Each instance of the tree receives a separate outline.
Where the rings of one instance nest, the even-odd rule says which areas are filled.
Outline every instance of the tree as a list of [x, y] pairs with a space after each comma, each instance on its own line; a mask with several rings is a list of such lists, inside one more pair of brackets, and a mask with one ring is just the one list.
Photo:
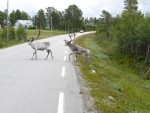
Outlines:
[[33, 23], [33, 24], [36, 28], [37, 30], [38, 22], [38, 18], [36, 14], [32, 19]]
[[100, 18], [100, 22], [99, 26], [97, 30], [97, 34], [98, 33], [102, 35], [99, 37], [104, 38], [110, 38], [110, 30], [112, 22], [112, 17], [110, 13], [108, 11], [104, 10], [103, 9], [102, 14]]
[[66, 30], [67, 27], [66, 22], [65, 15], [65, 11], [61, 11], [63, 12], [59, 12], [59, 16], [60, 20], [59, 25], [59, 29], [67, 31]]
[[138, 9], [138, 5], [137, 7], [138, 3], [137, 0], [126, 0], [124, 1], [125, 9], [124, 7], [125, 11], [125, 12], [129, 13], [131, 15], [135, 13], [135, 11], [136, 13]]
[[58, 28], [59, 22], [59, 14], [55, 12], [52, 12], [51, 16], [53, 20], [52, 23], [53, 21], [53, 26], [54, 30], [56, 28]]
[[29, 18], [29, 16], [26, 12], [22, 11], [21, 14], [21, 19], [24, 20], [28, 20]]
[[150, 29], [150, 16], [146, 16], [146, 17], [141, 19], [141, 23], [140, 21], [138, 25], [135, 29], [136, 33], [136, 37], [137, 37], [135, 41], [137, 42], [133, 42], [137, 45], [135, 46], [136, 48], [134, 49], [138, 50], [138, 54], [141, 58], [141, 55], [144, 59], [145, 57], [145, 61], [150, 61], [150, 31], [149, 33]]
[[6, 13], [0, 11], [0, 25], [4, 25], [4, 19], [5, 21], [7, 17]]
[[18, 20], [22, 19], [21, 14], [21, 12], [18, 8], [16, 11], [16, 20]]
[[17, 20], [28, 20], [29, 18], [29, 16], [26, 12], [22, 11], [22, 12], [19, 10], [14, 11], [14, 9], [10, 14], [10, 21], [11, 25], [15, 26], [13, 25], [15, 24]]
[[11, 25], [14, 25], [17, 20], [16, 17], [16, 12], [13, 10], [10, 14], [10, 19]]
[[61, 16], [59, 11], [56, 11], [58, 10], [53, 7], [49, 7], [47, 8], [46, 9], [47, 13], [46, 11], [46, 17], [48, 26], [51, 26], [51, 17], [52, 19], [52, 25], [55, 30], [56, 27], [57, 29], [60, 21], [60, 16]]
[[77, 29], [81, 29], [79, 28], [82, 27], [83, 24], [82, 17], [83, 19], [82, 14], [83, 16], [82, 11], [78, 8], [79, 7], [75, 5], [71, 5], [67, 8], [69, 9], [65, 9], [65, 18], [67, 22], [68, 28], [68, 30], [72, 30], [73, 31]]
[[46, 27], [46, 19], [44, 14], [44, 10], [40, 9], [37, 14], [37, 22], [38, 28], [43, 29], [47, 28]]
[[132, 55], [134, 55], [134, 56], [138, 54], [139, 45], [137, 44], [140, 36], [138, 32], [139, 28], [138, 27], [140, 26], [138, 26], [143, 20], [143, 16], [138, 10], [138, 5], [137, 7], [138, 3], [137, 0], [125, 0], [124, 2], [125, 6], [124, 10], [122, 14], [121, 20], [119, 25], [119, 29], [117, 29], [121, 32], [118, 35], [118, 49], [122, 51], [121, 52]]

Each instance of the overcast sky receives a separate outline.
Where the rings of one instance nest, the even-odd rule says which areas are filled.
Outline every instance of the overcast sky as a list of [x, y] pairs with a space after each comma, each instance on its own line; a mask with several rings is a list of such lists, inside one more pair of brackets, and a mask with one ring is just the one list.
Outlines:
[[[102, 10], [106, 10], [108, 11], [114, 16], [121, 13], [124, 7], [124, 0], [9, 0], [9, 12], [13, 11], [11, 10], [15, 10], [19, 9], [20, 11], [24, 11], [28, 13], [31, 17], [36, 14], [37, 14], [38, 10], [42, 9], [45, 11], [46, 8], [49, 7], [53, 7], [57, 9], [59, 11], [64, 11], [64, 9], [67, 9], [69, 5], [75, 4], [76, 5], [81, 9], [85, 18], [88, 17], [100, 17]], [[139, 4], [139, 10], [140, 10], [144, 13], [150, 12], [150, 0], [138, 0]], [[0, 0], [0, 11], [4, 11], [7, 7], [7, 0]]]

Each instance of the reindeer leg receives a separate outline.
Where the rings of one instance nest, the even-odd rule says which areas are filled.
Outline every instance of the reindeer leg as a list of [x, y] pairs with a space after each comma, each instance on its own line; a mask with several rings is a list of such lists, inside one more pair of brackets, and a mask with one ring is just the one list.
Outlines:
[[70, 58], [72, 54], [76, 54], [76, 59], [77, 57], [77, 53], [75, 52], [73, 52], [69, 54], [69, 60], [70, 62]]
[[86, 54], [86, 58], [85, 62], [89, 64], [90, 64], [90, 55], [88, 54]]
[[33, 60], [34, 54], [34, 52], [31, 59], [32, 60]]
[[78, 53], [76, 51], [75, 55], [76, 53], [76, 63], [78, 60]]
[[53, 58], [52, 52], [53, 51], [49, 50], [51, 54], [52, 60]]
[[37, 51], [35, 51], [35, 57], [36, 55], [35, 60], [37, 60]]
[[86, 54], [84, 55], [85, 59], [85, 63], [89, 62], [88, 55]]
[[46, 50], [48, 54], [47, 55], [45, 59], [46, 60], [48, 58], [49, 54], [49, 50], [50, 49]]
[[48, 52], [46, 59], [45, 57], [45, 61], [48, 57], [50, 52], [51, 54], [51, 56], [53, 60], [52, 52], [49, 48], [47, 51], [47, 54]]
[[69, 56], [69, 62], [70, 60], [70, 56], [74, 53], [70, 53]]
[[36, 51], [35, 50], [31, 59], [32, 61], [34, 57], [34, 55]]

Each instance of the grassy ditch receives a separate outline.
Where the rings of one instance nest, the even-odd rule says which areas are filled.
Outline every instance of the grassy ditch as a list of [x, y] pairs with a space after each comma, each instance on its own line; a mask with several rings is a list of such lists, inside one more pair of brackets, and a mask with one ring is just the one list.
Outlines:
[[[90, 50], [92, 55], [90, 65], [86, 64], [85, 63], [83, 58], [79, 58], [79, 65], [81, 72], [84, 76], [83, 77], [86, 81], [87, 87], [90, 87], [91, 91], [90, 93], [93, 98], [95, 104], [97, 108], [100, 113], [150, 113], [150, 81], [148, 80], [143, 80], [137, 76], [136, 72], [132, 69], [125, 65], [119, 63], [119, 59], [115, 59], [116, 51], [115, 52], [116, 43], [111, 41], [105, 41], [107, 40], [102, 41], [98, 44], [94, 34], [89, 34], [91, 35], [86, 35], [79, 38], [75, 41], [75, 44], [77, 44]], [[83, 94], [85, 93], [84, 91]]]

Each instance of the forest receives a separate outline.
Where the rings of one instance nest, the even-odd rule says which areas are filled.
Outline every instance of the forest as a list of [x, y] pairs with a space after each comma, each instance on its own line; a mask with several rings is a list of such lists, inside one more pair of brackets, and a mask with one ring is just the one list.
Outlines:
[[[75, 31], [79, 29], [94, 30], [94, 26], [98, 25], [99, 21], [100, 20], [95, 17], [85, 18], [83, 16], [82, 10], [77, 7], [79, 6], [73, 5], [68, 6], [68, 8], [63, 11], [62, 12], [57, 10], [57, 9], [53, 7], [49, 7], [45, 8], [46, 11], [43, 10], [45, 9], [40, 9], [37, 13], [36, 15], [32, 15], [32, 17], [25, 12], [26, 11], [21, 11], [18, 9], [15, 11], [14, 9], [9, 15], [9, 24], [12, 26], [14, 26], [17, 20], [32, 20], [33, 23], [35, 28], [42, 29], [50, 29], [52, 23], [52, 25], [53, 29], [62, 30], [75, 30]], [[1, 26], [5, 26], [7, 24], [6, 19], [7, 21], [7, 11], [2, 12], [1, 10], [0, 12], [0, 24]], [[51, 24], [51, 20], [52, 18], [52, 22]], [[31, 29], [33, 29], [32, 27]]]
[[[108, 11], [104, 10], [103, 9], [102, 14], [100, 18], [100, 23], [96, 31], [97, 36], [97, 40], [101, 41], [102, 40], [111, 40], [117, 42], [117, 46], [116, 49], [120, 55], [121, 54], [128, 56], [133, 57], [132, 65], [141, 62], [145, 61], [144, 62], [143, 66], [141, 68], [148, 64], [148, 63], [150, 60], [150, 18], [150, 14], [149, 13], [145, 14], [142, 14], [142, 12], [138, 10], [138, 1], [136, 0], [124, 0], [124, 4], [125, 6], [123, 11], [122, 14], [115, 16], [117, 17], [112, 17], [112, 16]], [[147, 75], [144, 75], [145, 78], [148, 78]], [[147, 69], [148, 71], [149, 73], [149, 69]], [[147, 66], [148, 68], [150, 67], [148, 66]]]

